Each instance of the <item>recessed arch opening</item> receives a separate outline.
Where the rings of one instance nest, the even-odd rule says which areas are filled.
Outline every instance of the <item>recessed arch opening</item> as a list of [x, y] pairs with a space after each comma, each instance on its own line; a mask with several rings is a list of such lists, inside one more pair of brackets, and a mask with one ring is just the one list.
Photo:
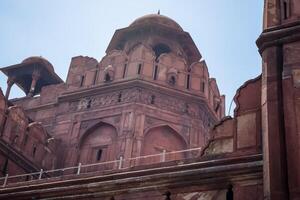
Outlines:
[[170, 47], [168, 45], [161, 43], [158, 44], [153, 47], [153, 51], [155, 52], [156, 59], [154, 60], [158, 61], [159, 56], [164, 53], [170, 53], [171, 51]]

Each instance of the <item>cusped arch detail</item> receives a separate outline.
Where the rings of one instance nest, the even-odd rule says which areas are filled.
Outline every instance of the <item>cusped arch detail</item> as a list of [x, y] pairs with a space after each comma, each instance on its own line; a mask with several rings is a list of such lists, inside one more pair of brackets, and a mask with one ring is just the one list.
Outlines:
[[128, 56], [125, 51], [121, 50], [114, 49], [110, 51], [101, 59], [101, 61], [99, 63], [100, 66], [103, 66], [103, 62], [107, 59], [112, 58], [110, 57], [115, 57], [120, 56], [124, 58], [124, 60], [128, 60]]
[[127, 54], [129, 59], [130, 59], [132, 54], [139, 48], [142, 48], [148, 52], [151, 53], [153, 59], [155, 58], [155, 54], [151, 47], [147, 45], [142, 43], [143, 42], [138, 42], [129, 47], [126, 51]]

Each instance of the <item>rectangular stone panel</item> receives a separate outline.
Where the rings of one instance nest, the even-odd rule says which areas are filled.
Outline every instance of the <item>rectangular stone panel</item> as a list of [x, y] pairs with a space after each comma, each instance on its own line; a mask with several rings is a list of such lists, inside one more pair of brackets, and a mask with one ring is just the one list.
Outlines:
[[256, 137], [257, 133], [256, 122], [256, 113], [252, 113], [243, 115], [237, 117], [237, 148], [242, 148], [251, 147], [256, 145]]
[[178, 85], [184, 87], [185, 86], [186, 76], [185, 74], [181, 73], [179, 73], [178, 76]]
[[144, 75], [148, 77], [152, 77], [153, 75], [153, 64], [148, 63], [144, 63], [142, 74], [143, 72], [143, 76]]
[[200, 91], [200, 78], [196, 76], [192, 76], [191, 81], [191, 88], [194, 90]]

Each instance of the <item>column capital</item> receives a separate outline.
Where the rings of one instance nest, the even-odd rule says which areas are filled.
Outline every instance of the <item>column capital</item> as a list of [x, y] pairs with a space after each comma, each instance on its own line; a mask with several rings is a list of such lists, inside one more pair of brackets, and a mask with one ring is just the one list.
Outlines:
[[36, 81], [40, 78], [41, 72], [40, 74], [40, 70], [34, 70], [32, 74], [32, 79]]
[[8, 77], [7, 81], [7, 85], [11, 87], [15, 82], [16, 78], [14, 77]]

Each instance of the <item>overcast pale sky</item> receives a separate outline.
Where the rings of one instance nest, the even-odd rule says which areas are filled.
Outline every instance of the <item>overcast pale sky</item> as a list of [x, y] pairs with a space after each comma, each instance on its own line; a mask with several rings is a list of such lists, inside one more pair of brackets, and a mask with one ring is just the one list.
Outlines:
[[[52, 63], [57, 74], [65, 81], [71, 58], [78, 55], [94, 57], [99, 61], [105, 54], [105, 50], [115, 30], [126, 27], [137, 18], [150, 13], [156, 13], [160, 9], [161, 13], [177, 21], [185, 31], [189, 32], [194, 41], [207, 63], [211, 77], [215, 77], [221, 93], [226, 95], [227, 114], [229, 105], [237, 89], [247, 80], [258, 76], [261, 71], [261, 58], [257, 50], [255, 42], [262, 30], [263, 0], [257, 0], [126, 0], [112, 0], [106, 1], [97, 0], [0, 0], [0, 68], [19, 63], [26, 58], [32, 56], [42, 56]], [[21, 90], [14, 86], [10, 98], [24, 96]], [[0, 78], [0, 86], [5, 93], [6, 87], [6, 77], [1, 73]]]

